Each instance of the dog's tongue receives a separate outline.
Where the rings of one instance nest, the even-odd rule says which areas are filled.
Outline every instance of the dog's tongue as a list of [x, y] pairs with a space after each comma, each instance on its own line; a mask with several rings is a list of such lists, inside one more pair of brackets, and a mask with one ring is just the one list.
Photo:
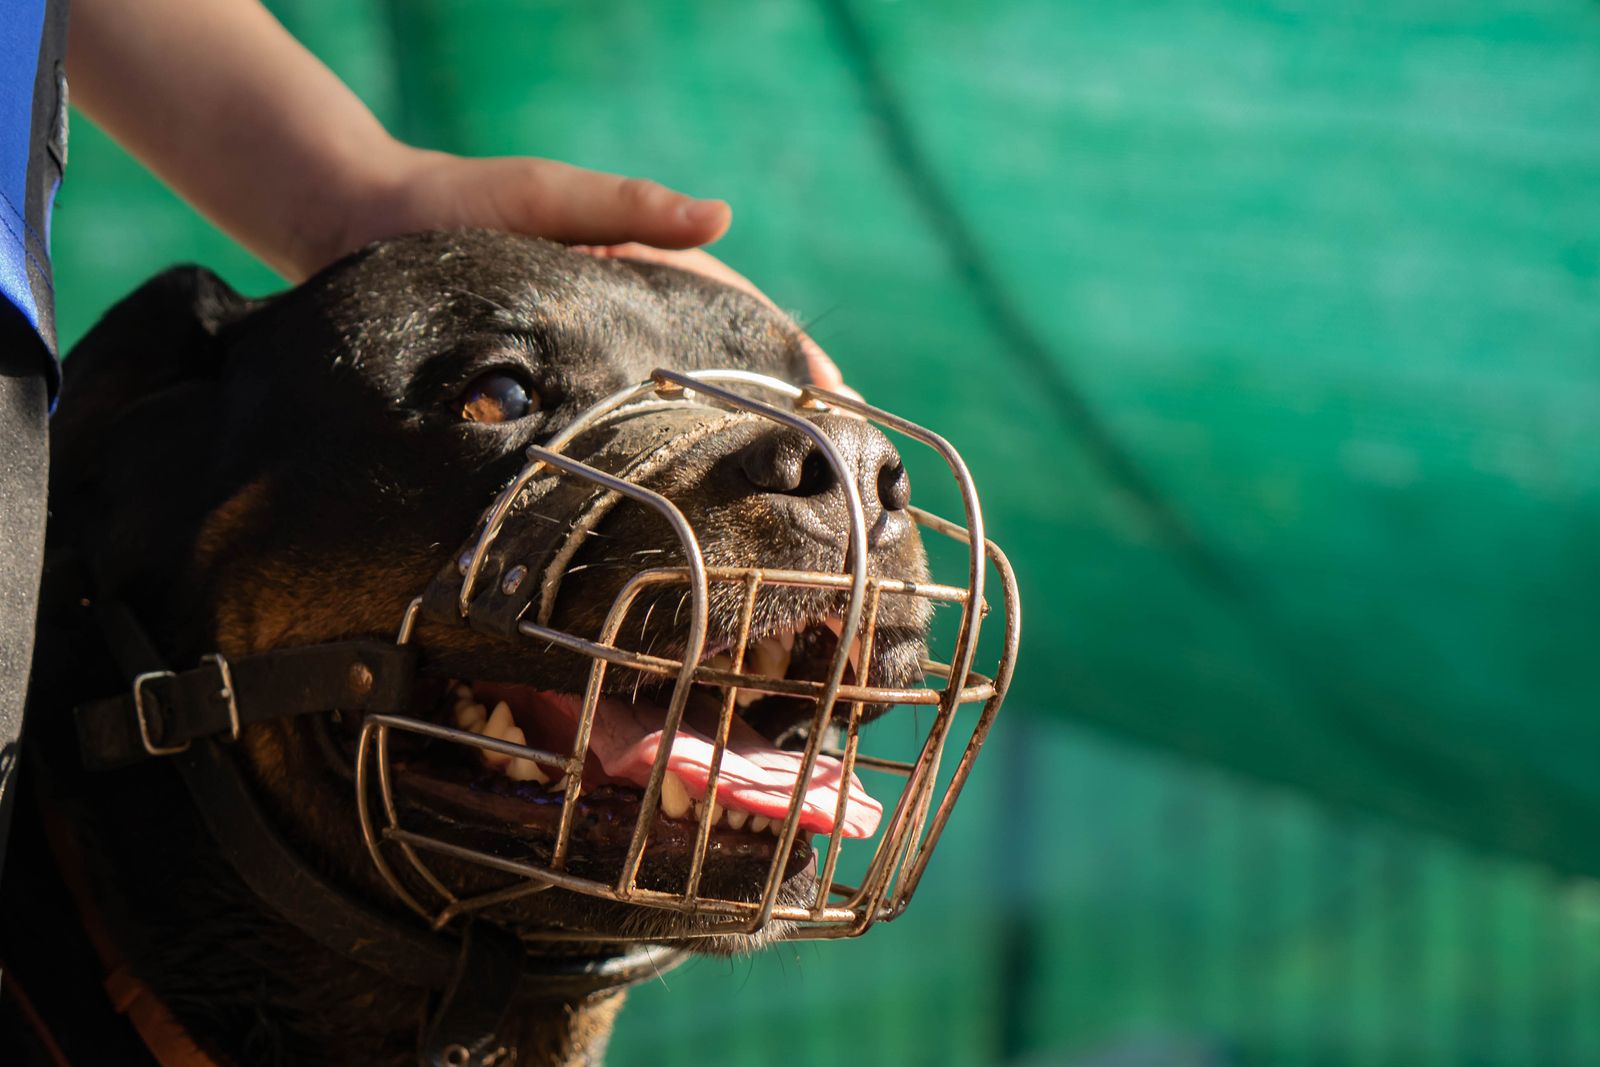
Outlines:
[[[781, 821], [785, 816], [801, 770], [802, 754], [776, 748], [736, 715], [732, 720], [717, 787], [717, 799], [722, 806]], [[599, 761], [607, 774], [645, 786], [662, 740], [661, 710], [602, 697], [591, 730], [589, 750]], [[819, 754], [803, 796], [799, 826], [808, 833], [831, 833], [841, 791], [842, 765], [833, 757]], [[667, 768], [682, 780], [692, 797], [704, 797], [714, 745], [708, 735], [690, 725], [687, 714], [674, 739]], [[859, 778], [852, 774], [841, 828], [843, 837], [869, 837], [877, 830], [883, 806], [867, 793]], [[575, 696], [548, 694], [570, 718], [576, 719], [581, 706]]]

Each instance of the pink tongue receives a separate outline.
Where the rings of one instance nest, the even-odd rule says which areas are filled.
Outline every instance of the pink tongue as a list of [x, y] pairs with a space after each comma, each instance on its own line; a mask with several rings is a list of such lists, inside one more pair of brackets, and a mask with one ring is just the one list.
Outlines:
[[[781, 821], [785, 816], [800, 773], [802, 754], [776, 748], [735, 716], [720, 771], [716, 798], [723, 807]], [[645, 786], [662, 739], [660, 710], [602, 698], [594, 720], [589, 749], [608, 774]], [[832, 833], [841, 789], [842, 765], [833, 757], [819, 754], [803, 797], [799, 826], [808, 833]], [[683, 781], [691, 797], [704, 797], [714, 745], [709, 737], [682, 721], [675, 737], [667, 767]], [[868, 794], [858, 777], [851, 775], [842, 828], [843, 837], [866, 838], [877, 830], [883, 806]], [[581, 705], [574, 695], [545, 693], [543, 699], [575, 721]]]

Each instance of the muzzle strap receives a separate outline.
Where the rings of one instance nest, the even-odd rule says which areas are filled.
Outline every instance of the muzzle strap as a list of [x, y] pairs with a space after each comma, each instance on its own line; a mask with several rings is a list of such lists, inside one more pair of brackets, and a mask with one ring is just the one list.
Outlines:
[[458, 960], [449, 985], [431, 1001], [428, 1019], [419, 1043], [420, 1067], [503, 1067], [516, 1061], [517, 1049], [503, 1036], [504, 1027], [519, 986], [526, 953], [520, 940], [501, 926], [469, 921], [462, 930]]
[[116, 658], [134, 682], [130, 692], [77, 707], [74, 715], [85, 768], [99, 771], [129, 764], [154, 755], [176, 754], [203, 737], [236, 738], [242, 728], [259, 721], [333, 710], [397, 713], [407, 709], [417, 668], [417, 649], [384, 641], [356, 640], [285, 649], [232, 660], [213, 655], [199, 668], [181, 672], [164, 671], [141, 629], [121, 605], [105, 605], [101, 625]]

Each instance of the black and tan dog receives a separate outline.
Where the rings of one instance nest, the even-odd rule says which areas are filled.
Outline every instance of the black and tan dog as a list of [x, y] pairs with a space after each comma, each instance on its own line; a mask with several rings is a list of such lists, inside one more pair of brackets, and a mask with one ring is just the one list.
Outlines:
[[[742, 367], [800, 383], [806, 366], [793, 324], [745, 294], [663, 267], [585, 257], [546, 243], [481, 232], [413, 236], [367, 248], [288, 293], [246, 301], [202, 269], [171, 270], [117, 305], [72, 354], [53, 436], [51, 555], [30, 719], [36, 758], [4, 902], [6, 965], [73, 1063], [150, 1063], [150, 1055], [96, 989], [111, 968], [113, 995], [158, 1006], [181, 1031], [161, 1057], [183, 1063], [189, 1041], [220, 1064], [413, 1064], [424, 997], [307, 936], [248, 890], [198, 817], [190, 792], [162, 759], [95, 775], [81, 771], [69, 720], [73, 705], [125, 689], [93, 617], [97, 601], [112, 596], [138, 616], [169, 663], [186, 667], [218, 650], [230, 658], [360, 636], [391, 639], [409, 600], [454, 558], [488, 501], [522, 465], [525, 445], [546, 440], [596, 400], [660, 367]], [[724, 418], [688, 453], [655, 466], [645, 481], [695, 522], [708, 563], [838, 571], [846, 539], [844, 495], [804, 437], [755, 419]], [[361, 845], [349, 767], [354, 720], [311, 716], [254, 724], [228, 749], [283, 836], [312, 867], [376, 913], [403, 914]], [[424, 619], [414, 639], [422, 657], [415, 715], [556, 746], [572, 733], [551, 695], [581, 692], [588, 663], [523, 639], [502, 639]], [[410, 809], [486, 843], [547, 850], [559, 808], [540, 769], [451, 746], [405, 753], [398, 791]], [[621, 585], [643, 565], [682, 558], [669, 529], [646, 508], [616, 508], [566, 567], [552, 625], [592, 636]], [[926, 574], [923, 551], [906, 510], [906, 476], [892, 445], [866, 422], [819, 414], [855, 473], [868, 520], [871, 569], [916, 579]], [[597, 1062], [623, 994], [604, 991], [519, 1006], [507, 1040], [524, 1064]], [[616, 871], [639, 800], [638, 775], [591, 761], [569, 869], [604, 876]], [[655, 940], [692, 931], [694, 918], [552, 890], [504, 906], [499, 915], [523, 929], [634, 930]], [[831, 592], [766, 590], [751, 638], [782, 650], [790, 677], [817, 677], [834, 650], [826, 620], [840, 609]], [[705, 883], [719, 893], [753, 898], [776, 848], [759, 812], [729, 809], [717, 827]], [[870, 674], [875, 685], [914, 684], [924, 652], [925, 604], [885, 601]], [[664, 886], [682, 878], [688, 822], [665, 811], [640, 877]], [[624, 630], [640, 649], [682, 649], [685, 633], [671, 603], [643, 603]], [[797, 717], [791, 702], [772, 696], [742, 710], [744, 736], [775, 750]], [[610, 672], [614, 704], [649, 709], [660, 691], [628, 671]], [[738, 597], [712, 597], [708, 654], [728, 648]], [[788, 864], [784, 894], [801, 900], [814, 879], [804, 834]], [[440, 867], [461, 893], [504, 883], [477, 867]], [[608, 947], [535, 940], [528, 949], [558, 959]], [[731, 952], [754, 944], [722, 937], [696, 949]], [[636, 739], [614, 721], [613, 748]], [[511, 523], [549, 521], [525, 508]]]

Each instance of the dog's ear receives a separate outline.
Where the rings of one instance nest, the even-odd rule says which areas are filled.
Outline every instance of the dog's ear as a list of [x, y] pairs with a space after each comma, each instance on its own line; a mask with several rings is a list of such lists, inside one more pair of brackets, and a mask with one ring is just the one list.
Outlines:
[[83, 547], [91, 540], [104, 549], [107, 529], [132, 523], [141, 511], [150, 511], [149, 521], [171, 517], [171, 498], [182, 488], [187, 506], [206, 455], [206, 434], [214, 432], [217, 415], [216, 395], [224, 367], [224, 330], [260, 303], [240, 296], [214, 273], [199, 267], [175, 267], [151, 279], [108, 311], [65, 358], [60, 402], [51, 424], [51, 537]]
[[141, 403], [183, 384], [216, 379], [221, 366], [218, 332], [256, 305], [238, 294], [213, 272], [199, 266], [182, 266], [163, 271], [111, 308], [71, 351], [64, 362], [61, 398], [51, 426], [52, 466], [80, 479], [89, 473], [106, 440]]
[[218, 359], [217, 332], [254, 306], [212, 272], [196, 265], [172, 268], [152, 278], [109, 310], [68, 355], [63, 370], [62, 402], [57, 420], [63, 428], [84, 424], [103, 424], [107, 417], [180, 382], [215, 376]]

